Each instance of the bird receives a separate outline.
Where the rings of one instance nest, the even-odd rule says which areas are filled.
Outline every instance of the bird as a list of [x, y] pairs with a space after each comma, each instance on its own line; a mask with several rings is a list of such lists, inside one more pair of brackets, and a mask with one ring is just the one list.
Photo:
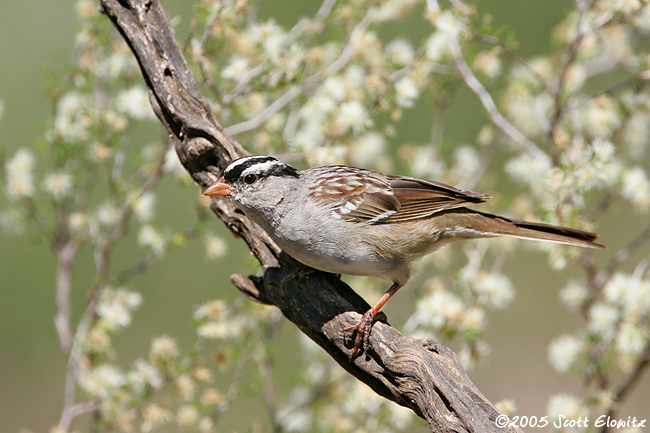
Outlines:
[[358, 324], [350, 328], [353, 333], [353, 357], [367, 351], [372, 326], [382, 307], [410, 279], [412, 266], [417, 260], [454, 241], [504, 236], [601, 249], [607, 248], [596, 243], [597, 234], [569, 228], [534, 222], [520, 221], [467, 208], [490, 199], [489, 195], [461, 189], [435, 181], [405, 176], [385, 174], [372, 170], [341, 165], [330, 165], [298, 170], [272, 156], [247, 156], [233, 161], [223, 170], [222, 175], [202, 193], [206, 196], [228, 197], [254, 222], [263, 228], [280, 248], [305, 266], [334, 274], [372, 276], [390, 280], [392, 284], [382, 297], [364, 314]]

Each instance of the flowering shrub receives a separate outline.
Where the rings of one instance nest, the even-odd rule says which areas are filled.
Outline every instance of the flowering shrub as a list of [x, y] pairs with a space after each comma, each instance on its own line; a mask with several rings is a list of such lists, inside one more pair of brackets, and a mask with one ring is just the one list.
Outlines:
[[[544, 221], [592, 231], [617, 202], [633, 208], [635, 218], [647, 219], [650, 206], [648, 147], [650, 132], [650, 52], [639, 40], [650, 33], [650, 4], [640, 0], [577, 0], [554, 28], [553, 50], [533, 58], [521, 58], [509, 32], [493, 28], [490, 13], [456, 0], [445, 6], [434, 0], [338, 1], [324, 0], [316, 12], [289, 27], [256, 16], [257, 1], [206, 0], [197, 5], [185, 52], [220, 122], [255, 154], [282, 154], [284, 159], [311, 165], [346, 163], [431, 178], [473, 189], [488, 172], [500, 174], [504, 196], [516, 218], [531, 219], [540, 214]], [[304, 366], [300, 381], [275, 390], [271, 364], [280, 318], [277, 311], [239, 299], [231, 304], [216, 299], [197, 307], [193, 317], [197, 339], [183, 352], [174, 336], [153, 336], [148, 356], [120, 368], [113, 338], [128, 329], [146, 297], [129, 282], [174, 248], [182, 248], [190, 238], [203, 238], [208, 259], [220, 261], [228, 251], [227, 242], [204, 228], [207, 212], [199, 201], [194, 224], [181, 230], [158, 221], [156, 184], [171, 175], [186, 186], [190, 181], [168, 142], [136, 147], [129, 140], [136, 125], [154, 125], [155, 119], [132, 54], [89, 0], [78, 0], [77, 9], [82, 26], [77, 35], [72, 66], [65, 84], [53, 90], [54, 109], [41, 149], [27, 146], [6, 157], [1, 171], [5, 187], [0, 223], [10, 231], [34, 227], [53, 249], [57, 264], [57, 312], [55, 322], [61, 348], [69, 358], [63, 412], [56, 428], [67, 432], [74, 417], [91, 411], [97, 431], [214, 431], [245, 385], [267, 390], [265, 401], [274, 431], [410, 431], [415, 415], [357, 384], [302, 336], [299, 363]], [[645, 371], [650, 353], [650, 273], [648, 269], [649, 226], [600, 266], [589, 251], [540, 243], [552, 268], [583, 267], [585, 276], [567, 282], [559, 299], [584, 322], [582, 327], [555, 339], [548, 348], [549, 363], [560, 374], [574, 373], [583, 383], [579, 396], [560, 391], [549, 399], [548, 417], [615, 414], [628, 397], [630, 387]], [[409, 334], [457, 343], [462, 361], [469, 368], [489, 355], [489, 342], [484, 335], [489, 314], [509, 306], [517, 290], [502, 270], [505, 257], [519, 245], [505, 240], [462, 245], [462, 255], [441, 251], [426, 260], [446, 270], [422, 283], [416, 308], [403, 327]], [[473, 143], [446, 148], [438, 111], [427, 143], [398, 143], [395, 138], [405, 112], [419, 108], [425, 96], [443, 110], [460, 88], [469, 89], [484, 109], [485, 124]], [[96, 283], [89, 287], [73, 287], [70, 271], [83, 247], [93, 250]], [[117, 272], [109, 266], [115, 247], [130, 236], [145, 250], [139, 262]], [[382, 37], [382, 29], [405, 17], [419, 21], [424, 31], [418, 40]], [[73, 322], [69, 296], [74, 289], [92, 294], [79, 321]], [[363, 294], [382, 282], [354, 277], [352, 285]], [[516, 412], [515, 401], [506, 400], [498, 406], [508, 414]], [[628, 259], [639, 247], [646, 251], [636, 264]], [[262, 417], [251, 420], [251, 431], [261, 431]], [[258, 366], [259, 375], [243, 374], [250, 364]], [[602, 82], [616, 83], [603, 89]]]

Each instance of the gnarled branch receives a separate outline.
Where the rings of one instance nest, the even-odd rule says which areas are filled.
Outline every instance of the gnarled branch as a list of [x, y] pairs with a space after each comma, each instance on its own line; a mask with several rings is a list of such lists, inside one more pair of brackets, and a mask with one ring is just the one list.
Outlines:
[[[499, 413], [470, 380], [453, 351], [430, 340], [416, 340], [403, 335], [385, 323], [375, 323], [370, 340], [370, 347], [365, 355], [351, 360], [351, 341], [345, 329], [358, 322], [369, 305], [350, 288], [334, 275], [318, 272], [308, 274], [298, 273], [295, 278], [287, 279], [300, 265], [280, 251], [264, 231], [249, 220], [230, 201], [214, 198], [210, 208], [233, 231], [244, 239], [262, 266], [263, 275], [248, 277], [233, 275], [232, 282], [249, 297], [257, 301], [277, 306], [285, 316], [322, 347], [344, 368], [379, 394], [412, 410], [427, 421], [433, 430], [439, 432], [475, 432], [520, 431], [512, 427], [498, 428], [494, 422]], [[230, 161], [247, 153], [239, 143], [225, 133], [198, 89], [197, 83], [182, 55], [173, 30], [158, 0], [100, 0], [104, 12], [112, 21], [136, 56], [149, 91], [151, 102], [155, 112], [173, 139], [180, 160], [196, 182], [204, 188], [211, 184]]]

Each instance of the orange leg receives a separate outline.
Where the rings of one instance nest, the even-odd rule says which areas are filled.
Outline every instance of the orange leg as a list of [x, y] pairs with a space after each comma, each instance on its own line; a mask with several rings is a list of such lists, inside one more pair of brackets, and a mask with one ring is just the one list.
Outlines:
[[354, 341], [354, 345], [352, 353], [352, 358], [355, 358], [367, 350], [369, 343], [369, 338], [373, 323], [377, 315], [381, 309], [386, 303], [402, 286], [397, 283], [394, 283], [372, 308], [369, 309], [362, 317], [361, 321], [355, 326], [348, 328], [347, 331], [354, 330], [356, 334]]

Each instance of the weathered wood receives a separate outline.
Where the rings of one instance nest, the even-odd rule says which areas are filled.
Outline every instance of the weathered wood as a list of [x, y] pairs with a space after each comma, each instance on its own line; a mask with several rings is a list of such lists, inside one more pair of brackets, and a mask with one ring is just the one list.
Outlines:
[[[365, 355], [351, 360], [351, 340], [346, 328], [356, 324], [369, 305], [348, 286], [333, 275], [320, 272], [297, 273], [294, 278], [286, 279], [301, 266], [279, 250], [266, 233], [248, 219], [228, 200], [213, 198], [210, 209], [234, 232], [243, 238], [262, 266], [263, 275], [247, 277], [233, 274], [232, 282], [251, 299], [278, 307], [289, 320], [324, 349], [344, 368], [379, 394], [412, 410], [427, 421], [435, 432], [474, 432], [521, 431], [514, 428], [499, 429], [494, 422], [499, 413], [470, 380], [453, 351], [430, 340], [416, 340], [401, 334], [387, 324], [376, 323], [371, 334], [369, 350]], [[198, 89], [197, 82], [184, 59], [173, 30], [158, 0], [100, 0], [103, 11], [111, 20], [131, 48], [138, 61], [148, 88], [154, 111], [173, 139], [180, 160], [196, 182], [204, 188], [211, 184], [230, 161], [247, 153], [239, 143], [225, 133]]]

